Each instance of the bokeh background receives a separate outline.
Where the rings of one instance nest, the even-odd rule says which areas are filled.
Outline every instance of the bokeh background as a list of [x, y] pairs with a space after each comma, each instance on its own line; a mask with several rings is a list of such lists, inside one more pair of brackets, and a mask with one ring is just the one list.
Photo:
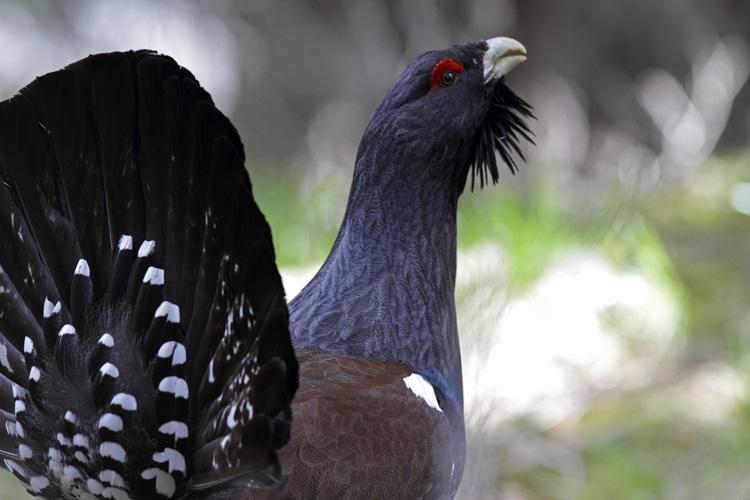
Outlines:
[[[92, 53], [146, 47], [171, 55], [195, 74], [237, 126], [246, 146], [256, 195], [270, 222], [289, 295], [294, 295], [326, 256], [342, 217], [357, 143], [373, 108], [404, 65], [422, 51], [503, 34], [524, 41], [531, 57], [508, 78], [515, 90], [535, 106], [537, 146], [528, 150], [529, 162], [516, 177], [504, 171], [498, 187], [464, 195], [460, 205], [457, 301], [464, 359], [469, 450], [460, 499], [750, 499], [750, 183], [750, 92], [746, 83], [750, 66], [750, 3], [744, 0], [633, 0], [626, 2], [594, 0], [407, 0], [380, 2], [372, 0], [158, 2], [1, 0], [0, 5], [0, 99], [8, 98], [33, 78]], [[1, 476], [0, 499], [23, 498], [11, 479]]]

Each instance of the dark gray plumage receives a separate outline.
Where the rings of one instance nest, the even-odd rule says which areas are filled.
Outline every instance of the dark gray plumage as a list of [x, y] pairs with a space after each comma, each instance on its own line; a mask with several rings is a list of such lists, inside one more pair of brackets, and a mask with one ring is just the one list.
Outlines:
[[[351, 190], [344, 220], [330, 255], [317, 275], [290, 304], [292, 336], [298, 352], [316, 348], [328, 353], [380, 361], [394, 374], [405, 368], [425, 379], [437, 400], [441, 415], [422, 415], [422, 425], [407, 439], [397, 434], [365, 436], [361, 439], [386, 440], [418, 451], [413, 459], [436, 454], [411, 490], [387, 489], [388, 498], [442, 498], [455, 494], [461, 479], [465, 451], [461, 362], [454, 297], [456, 266], [456, 208], [470, 172], [483, 185], [498, 176], [495, 149], [513, 172], [516, 167], [511, 155], [518, 150], [519, 139], [531, 135], [522, 118], [531, 116], [530, 107], [507, 87], [502, 77], [514, 64], [507, 65], [508, 59], [525, 60], [525, 51], [518, 43], [508, 39], [495, 39], [424, 54], [411, 63], [388, 91], [368, 124], [358, 150]], [[302, 357], [300, 399], [304, 400], [328, 382], [332, 391], [339, 390], [338, 374], [315, 371], [318, 356]], [[438, 79], [442, 68], [460, 68], [455, 80], [444, 88]], [[317, 410], [299, 405], [293, 409], [302, 418], [326, 420]], [[333, 468], [348, 459], [343, 451], [318, 449], [327, 455]], [[441, 443], [433, 443], [433, 448], [421, 449], [421, 440], [434, 439], [431, 432], [444, 433]], [[320, 484], [319, 497], [336, 498], [333, 482], [330, 490]], [[410, 427], [406, 414], [392, 422], [395, 427]], [[315, 498], [314, 494], [289, 493], [281, 498]], [[408, 400], [408, 388], [401, 395], [394, 384], [389, 394]], [[306, 446], [296, 440], [293, 428], [292, 450]], [[371, 471], [370, 479], [382, 479], [383, 471]], [[300, 423], [306, 436], [315, 431]], [[453, 472], [436, 478], [437, 470]], [[375, 372], [359, 376], [377, 378]], [[365, 469], [366, 458], [359, 464]]]

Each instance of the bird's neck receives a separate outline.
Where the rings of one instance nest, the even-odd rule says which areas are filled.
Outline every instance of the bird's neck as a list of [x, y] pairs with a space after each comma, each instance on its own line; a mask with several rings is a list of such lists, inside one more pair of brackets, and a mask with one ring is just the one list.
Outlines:
[[455, 402], [457, 408], [462, 408], [461, 365], [454, 297], [456, 266], [456, 213], [457, 195], [448, 175], [428, 166], [423, 169], [397, 165], [377, 165], [378, 153], [370, 151], [368, 156], [360, 151], [345, 217], [331, 253], [320, 271], [290, 305], [293, 338], [297, 346], [315, 346], [331, 352], [405, 364], [425, 377]]

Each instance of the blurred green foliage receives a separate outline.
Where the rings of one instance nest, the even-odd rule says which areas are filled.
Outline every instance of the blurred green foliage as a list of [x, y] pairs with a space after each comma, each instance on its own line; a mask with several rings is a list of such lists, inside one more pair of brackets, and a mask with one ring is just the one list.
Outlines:
[[[750, 404], [747, 392], [750, 369], [750, 218], [731, 207], [729, 194], [733, 185], [750, 178], [750, 153], [713, 158], [690, 179], [633, 199], [627, 206], [620, 206], [619, 222], [597, 242], [589, 243], [605, 252], [618, 266], [637, 268], [679, 300], [681, 317], [680, 337], [674, 344], [672, 359], [667, 360], [663, 376], [649, 381], [640, 390], [621, 392], [614, 390], [604, 395], [577, 420], [546, 431], [525, 420], [510, 423], [508, 432], [530, 435], [529, 441], [541, 439], [561, 444], [582, 460], [581, 474], [569, 474], [570, 470], [539, 465], [518, 466], [517, 456], [499, 451], [498, 486], [501, 492], [510, 489], [525, 499], [682, 499], [750, 499], [750, 483], [746, 475], [750, 465]], [[727, 418], [710, 423], [676, 403], [673, 385], [703, 366], [712, 364], [729, 365], [743, 381], [745, 388]], [[558, 223], [551, 226], [562, 233], [551, 241], [579, 244], [592, 233], [586, 229], [574, 231]], [[696, 410], [709, 410], [710, 398]], [[511, 228], [515, 237], [528, 229]], [[521, 252], [513, 257], [526, 259], [529, 253]], [[524, 264], [541, 261], [528, 258]]]

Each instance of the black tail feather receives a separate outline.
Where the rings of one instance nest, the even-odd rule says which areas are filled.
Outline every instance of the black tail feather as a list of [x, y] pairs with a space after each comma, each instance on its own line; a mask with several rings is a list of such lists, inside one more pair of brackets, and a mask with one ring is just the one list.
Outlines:
[[239, 136], [190, 73], [169, 58], [146, 52], [95, 55], [35, 81], [14, 98], [0, 104], [0, 297], [0, 458], [30, 493], [43, 498], [178, 498], [192, 491], [208, 492], [233, 485], [280, 485], [280, 467], [275, 450], [289, 439], [290, 403], [297, 386], [297, 365], [289, 337], [286, 305], [267, 224], [254, 202]]

